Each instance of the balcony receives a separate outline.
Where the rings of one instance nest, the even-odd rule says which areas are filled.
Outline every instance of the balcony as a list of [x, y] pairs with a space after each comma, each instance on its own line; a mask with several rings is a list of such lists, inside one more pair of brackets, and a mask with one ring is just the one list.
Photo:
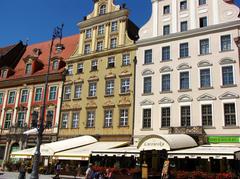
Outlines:
[[23, 126], [19, 126], [15, 125], [17, 126], [11, 126], [9, 129], [9, 134], [24, 134], [22, 133], [26, 131], [30, 129], [26, 126], [22, 127]]

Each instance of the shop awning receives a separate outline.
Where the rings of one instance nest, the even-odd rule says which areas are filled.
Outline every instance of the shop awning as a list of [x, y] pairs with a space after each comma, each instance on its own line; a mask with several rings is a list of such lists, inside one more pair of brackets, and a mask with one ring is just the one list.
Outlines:
[[[79, 137], [68, 139], [50, 143], [44, 144], [42, 144], [40, 149], [41, 151], [41, 156], [52, 156], [57, 152], [66, 151], [64, 150], [72, 149], [77, 147], [84, 146], [89, 144], [96, 143], [97, 141], [94, 137], [90, 136], [82, 136], [80, 137]], [[32, 148], [31, 148], [14, 152], [11, 153], [11, 158], [29, 158], [29, 157], [34, 155], [36, 148], [36, 147]]]
[[74, 149], [68, 150], [61, 152], [57, 153], [54, 155], [54, 159], [67, 160], [88, 160], [90, 155], [92, 152], [92, 151], [97, 149], [104, 150], [109, 150], [113, 148], [125, 146], [129, 145], [128, 144], [128, 142], [97, 142], [92, 144], [80, 147]]
[[129, 146], [127, 147], [117, 148], [106, 150], [96, 150], [92, 151], [92, 155], [95, 156], [117, 156], [115, 157], [121, 156], [132, 157], [130, 156], [139, 157], [140, 155], [140, 150], [138, 150], [136, 146]]
[[169, 151], [168, 153], [168, 157], [171, 158], [177, 157], [178, 158], [187, 158], [185, 157], [192, 158], [197, 158], [210, 159], [208, 158], [220, 159], [224, 158], [228, 159], [232, 159], [236, 158], [236, 159], [240, 160], [240, 148], [233, 146], [219, 146], [213, 145], [215, 146], [209, 145], [205, 145], [201, 146], [192, 148], [179, 150], [173, 151]]

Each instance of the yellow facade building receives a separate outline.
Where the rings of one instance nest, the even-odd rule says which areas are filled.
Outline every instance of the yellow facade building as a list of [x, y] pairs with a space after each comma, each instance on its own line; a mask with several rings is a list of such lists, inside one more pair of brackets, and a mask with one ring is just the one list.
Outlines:
[[138, 38], [138, 28], [128, 17], [129, 13], [124, 4], [120, 6], [114, 4], [113, 0], [94, 0], [94, 11], [85, 17], [83, 21], [78, 24], [80, 31], [80, 36], [79, 45], [75, 52], [67, 62], [68, 73], [64, 84], [63, 97], [59, 135], [60, 139], [73, 137], [83, 135], [91, 135], [97, 138], [101, 141], [110, 141], [114, 140], [123, 141], [131, 141], [133, 129], [134, 103], [134, 76], [136, 48], [135, 42]]

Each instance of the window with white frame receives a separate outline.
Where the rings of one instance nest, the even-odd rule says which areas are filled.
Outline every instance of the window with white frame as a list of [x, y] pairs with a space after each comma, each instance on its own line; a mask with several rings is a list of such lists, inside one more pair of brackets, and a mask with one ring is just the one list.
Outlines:
[[227, 51], [231, 50], [231, 35], [225, 35], [221, 36], [221, 51]]
[[97, 43], [97, 47], [96, 51], [102, 51], [103, 49], [103, 41], [98, 41]]
[[91, 97], [95, 97], [96, 96], [97, 88], [97, 83], [95, 82], [89, 82], [89, 92], [88, 96]]
[[171, 84], [170, 78], [170, 74], [162, 74], [162, 80], [161, 91], [164, 92], [168, 92], [172, 89], [169, 88], [171, 88], [170, 84], [171, 86], [170, 82]]
[[83, 63], [78, 63], [77, 66], [77, 74], [79, 74], [83, 73]]
[[181, 43], [180, 46], [180, 58], [184, 58], [189, 57], [189, 47], [188, 43]]
[[129, 115], [128, 117], [129, 113], [129, 110], [127, 109], [120, 109], [120, 116], [119, 114], [120, 118], [120, 127], [128, 126], [128, 119]]
[[22, 111], [18, 112], [17, 126], [21, 128], [24, 127], [25, 116], [25, 112], [23, 111]]
[[206, 88], [211, 87], [211, 77], [210, 68], [206, 68], [204, 69], [200, 69], [200, 88]]
[[57, 91], [57, 87], [55, 86], [51, 86], [50, 89], [49, 96], [49, 100], [55, 100], [56, 98]]
[[130, 65], [130, 54], [128, 53], [124, 54], [122, 56], [122, 66], [125, 66]]
[[91, 44], [85, 44], [84, 50], [84, 54], [89, 54], [91, 50], [90, 45]]
[[64, 129], [68, 128], [68, 123], [69, 113], [63, 113], [62, 116], [62, 121], [61, 128], [65, 128]]
[[163, 14], [165, 15], [170, 13], [170, 5], [165, 5], [163, 8]]
[[8, 70], [6, 69], [1, 71], [1, 76], [2, 78], [6, 78], [8, 74]]
[[170, 46], [164, 46], [166, 47], [162, 47], [162, 61], [169, 61], [170, 59]]
[[74, 98], [77, 99], [81, 98], [82, 88], [82, 83], [77, 83], [79, 84], [75, 84], [74, 88], [75, 86], [74, 94]]
[[30, 63], [26, 64], [25, 73], [26, 74], [31, 74], [32, 70], [32, 65], [33, 64]]
[[11, 125], [12, 116], [12, 112], [6, 112], [5, 116], [4, 129], [9, 129]]
[[98, 35], [103, 35], [105, 31], [105, 29], [104, 25], [99, 25], [98, 28]]
[[225, 103], [224, 106], [224, 116], [225, 126], [236, 126], [236, 116], [235, 103]]
[[21, 103], [26, 103], [28, 98], [28, 90], [26, 89], [22, 89], [21, 94], [21, 101], [20, 99]]
[[99, 15], [103, 15], [106, 14], [107, 7], [104, 3], [102, 6], [101, 4], [99, 11]]
[[192, 125], [191, 124], [191, 115], [190, 106], [181, 106], [181, 126], [183, 127]]
[[111, 109], [106, 109], [108, 110], [104, 110], [104, 127], [107, 128], [112, 127], [113, 115], [113, 110]]
[[213, 122], [212, 124], [213, 120], [212, 122], [212, 105], [210, 104], [203, 104], [202, 106], [201, 104], [201, 109], [202, 125], [205, 126], [212, 126]]
[[108, 60], [107, 68], [114, 68], [115, 66], [115, 57], [113, 56], [111, 57], [109, 57]]
[[52, 64], [52, 68], [53, 70], [57, 70], [58, 68], [58, 60], [57, 59], [53, 61]]
[[169, 35], [170, 33], [170, 25], [164, 25], [163, 28], [163, 35]]
[[110, 42], [110, 48], [112, 49], [117, 47], [117, 38], [112, 38]]
[[205, 27], [208, 25], [207, 18], [208, 17], [203, 17], [199, 18], [199, 26], [200, 28]]
[[199, 6], [204, 5], [207, 3], [206, 0], [199, 0], [198, 2]]
[[142, 128], [145, 129], [151, 128], [151, 108], [147, 108], [143, 109], [143, 117], [142, 115], [143, 119], [142, 117], [143, 122], [142, 126], [143, 124]]
[[68, 71], [67, 74], [69, 75], [73, 75], [73, 65], [71, 64], [72, 65], [68, 65], [67, 70]]
[[152, 59], [152, 49], [147, 49], [149, 50], [145, 50], [144, 53], [144, 64], [151, 64], [153, 62]]
[[15, 100], [16, 92], [14, 91], [10, 91], [8, 97], [8, 104], [14, 104]]
[[202, 55], [209, 54], [209, 39], [204, 39], [200, 40], [199, 44], [200, 50], [200, 54]]
[[66, 85], [64, 88], [64, 100], [68, 100], [71, 99], [71, 85]]
[[182, 21], [180, 24], [180, 31], [183, 32], [188, 30], [188, 21]]
[[233, 68], [233, 66], [231, 65], [229, 66], [222, 66], [222, 85], [224, 86], [233, 85], [234, 83]]
[[117, 31], [118, 27], [118, 22], [117, 21], [113, 21], [111, 24], [111, 32], [113, 32]]
[[144, 94], [148, 94], [152, 93], [152, 77], [150, 76], [148, 77], [144, 77], [143, 80], [143, 92]]
[[4, 93], [1, 92], [0, 95], [0, 105], [4, 104], [3, 103], [4, 97]]
[[161, 127], [165, 128], [166, 127], [170, 127], [170, 118], [171, 117], [170, 113], [171, 115], [170, 111], [170, 107], [162, 107], [161, 110]]
[[92, 34], [92, 30], [91, 29], [87, 29], [86, 32], [86, 39], [91, 38]]
[[97, 71], [98, 67], [98, 60], [92, 60], [91, 63], [91, 71]]
[[186, 10], [187, 8], [187, 0], [184, 0], [180, 2], [180, 10]]
[[184, 72], [180, 72], [180, 90], [189, 89], [189, 80], [190, 82], [189, 77], [189, 72], [187, 71], [182, 71]]
[[109, 79], [111, 80], [106, 80], [106, 84], [105, 95], [110, 96], [110, 95], [114, 95], [114, 79]]
[[121, 94], [125, 94], [130, 92], [130, 78], [123, 78], [125, 79], [121, 79]]
[[95, 111], [87, 111], [87, 126], [85, 127], [89, 128], [93, 128], [95, 125]]
[[35, 99], [34, 97], [36, 103], [37, 102], [38, 102], [42, 100], [42, 89], [44, 88], [36, 88], [35, 93]]
[[73, 112], [72, 117], [72, 128], [78, 128], [79, 126], [79, 112]]

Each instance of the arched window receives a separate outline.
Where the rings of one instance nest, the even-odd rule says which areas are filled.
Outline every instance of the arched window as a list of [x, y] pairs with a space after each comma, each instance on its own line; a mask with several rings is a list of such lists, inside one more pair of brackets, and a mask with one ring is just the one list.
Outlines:
[[106, 13], [106, 5], [104, 4], [105, 5], [101, 5], [100, 8], [99, 15], [102, 15]]
[[25, 73], [26, 74], [31, 74], [32, 70], [32, 65], [33, 64], [30, 63], [26, 64]]
[[54, 60], [53, 63], [52, 68], [53, 70], [57, 70], [58, 68], [58, 60]]

